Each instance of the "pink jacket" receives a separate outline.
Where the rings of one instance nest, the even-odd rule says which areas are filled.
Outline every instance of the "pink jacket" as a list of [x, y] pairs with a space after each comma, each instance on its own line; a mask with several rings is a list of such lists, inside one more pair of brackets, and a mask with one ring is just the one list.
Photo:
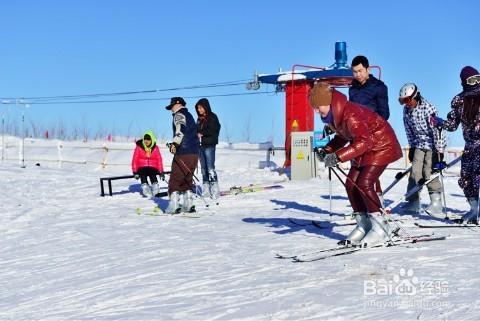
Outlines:
[[142, 140], [137, 141], [135, 150], [133, 155], [132, 162], [132, 173], [136, 173], [140, 167], [152, 167], [157, 169], [160, 173], [163, 172], [163, 164], [161, 155], [158, 147], [155, 143], [150, 153], [145, 150], [143, 146]]

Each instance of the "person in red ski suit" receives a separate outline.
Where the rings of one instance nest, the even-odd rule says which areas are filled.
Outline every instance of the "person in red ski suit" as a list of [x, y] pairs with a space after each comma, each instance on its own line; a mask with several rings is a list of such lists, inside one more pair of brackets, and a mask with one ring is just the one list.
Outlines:
[[322, 121], [328, 125], [336, 134], [323, 150], [325, 166], [330, 167], [335, 167], [341, 162], [351, 161], [351, 167], [346, 180], [346, 191], [357, 222], [357, 226], [342, 243], [348, 243], [370, 246], [383, 243], [390, 238], [391, 231], [386, 219], [380, 210], [381, 204], [374, 187], [375, 183], [388, 165], [402, 157], [402, 151], [394, 131], [388, 122], [381, 116], [367, 108], [355, 103], [349, 102], [344, 94], [333, 89], [328, 84], [318, 83], [311, 90], [309, 98], [310, 104], [320, 114]]

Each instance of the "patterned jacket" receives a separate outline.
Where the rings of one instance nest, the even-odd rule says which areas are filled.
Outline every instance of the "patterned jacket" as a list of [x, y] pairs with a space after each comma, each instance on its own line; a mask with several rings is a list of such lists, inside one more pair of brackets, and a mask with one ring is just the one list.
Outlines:
[[476, 120], [474, 124], [468, 125], [466, 123], [462, 116], [463, 112], [463, 101], [464, 93], [463, 91], [452, 99], [451, 106], [451, 111], [448, 113], [447, 118], [444, 122], [442, 126], [445, 130], [450, 131], [455, 131], [458, 127], [461, 122], [463, 135], [465, 142], [465, 149], [471, 149], [475, 147], [480, 147], [480, 114], [478, 115]]
[[434, 127], [430, 123], [430, 117], [433, 115], [437, 115], [437, 108], [423, 98], [421, 98], [418, 104], [415, 108], [404, 107], [403, 115], [403, 119], [407, 137], [410, 147], [435, 151], [443, 153], [446, 146], [446, 141], [445, 134]]
[[197, 126], [195, 121], [193, 117], [186, 107], [183, 107], [176, 112], [172, 114], [173, 118], [172, 126], [173, 136], [173, 142], [179, 146], [176, 153], [177, 155], [192, 154], [198, 154], [199, 150], [199, 141], [197, 135]]

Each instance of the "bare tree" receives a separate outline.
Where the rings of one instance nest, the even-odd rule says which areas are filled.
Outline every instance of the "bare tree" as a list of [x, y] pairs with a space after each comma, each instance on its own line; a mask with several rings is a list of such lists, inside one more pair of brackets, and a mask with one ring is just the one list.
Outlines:
[[251, 113], [249, 113], [246, 120], [244, 124], [243, 135], [244, 140], [249, 143], [250, 143], [251, 135], [252, 124]]

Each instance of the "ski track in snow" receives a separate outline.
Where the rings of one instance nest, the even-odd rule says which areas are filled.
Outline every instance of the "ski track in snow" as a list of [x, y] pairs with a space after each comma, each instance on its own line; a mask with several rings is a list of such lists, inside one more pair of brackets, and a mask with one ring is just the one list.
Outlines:
[[[333, 217], [329, 216], [328, 180], [320, 179], [281, 182], [283, 189], [222, 197], [219, 205], [203, 211], [207, 214], [200, 218], [161, 217], [135, 214], [137, 206], [146, 209], [158, 204], [163, 210], [167, 204], [166, 198], [154, 200], [142, 198], [138, 192], [138, 182], [131, 180], [113, 182], [114, 196], [99, 197], [99, 177], [122, 174], [129, 171], [106, 172], [82, 167], [64, 169], [48, 166], [20, 168], [15, 163], [0, 166], [0, 180], [5, 192], [1, 198], [0, 243], [2, 250], [0, 265], [0, 320], [478, 320], [480, 309], [478, 296], [479, 278], [475, 273], [480, 262], [478, 253], [475, 249], [480, 229], [418, 229], [412, 221], [433, 222], [425, 216], [416, 217], [404, 216], [408, 220], [401, 224], [412, 234], [423, 234], [432, 231], [439, 235], [452, 235], [445, 241], [431, 242], [365, 250], [354, 254], [310, 263], [294, 263], [274, 258], [274, 252], [298, 254], [333, 246], [354, 227], [337, 225], [335, 221], [343, 222], [342, 214], [351, 212], [343, 186], [336, 181], [333, 185]], [[415, 278], [422, 281], [448, 282], [447, 293], [430, 295], [422, 293], [410, 296], [393, 294], [364, 295], [364, 281], [392, 282], [393, 276], [399, 274], [401, 269], [413, 269]], [[274, 184], [282, 179], [274, 172], [251, 168], [255, 160], [249, 160], [248, 167], [235, 170], [219, 170], [221, 188], [252, 183]], [[467, 210], [467, 205], [463, 198], [454, 175], [444, 178], [447, 188], [447, 206], [460, 212]], [[287, 218], [326, 221], [329, 227], [324, 229], [293, 225]], [[406, 180], [398, 184], [386, 198], [393, 201], [406, 189]], [[384, 186], [393, 179], [395, 171], [388, 171], [381, 177]], [[263, 159], [265, 152], [249, 152], [244, 157]], [[424, 190], [422, 197], [424, 205], [428, 196]], [[242, 154], [235, 154], [237, 163]]]

